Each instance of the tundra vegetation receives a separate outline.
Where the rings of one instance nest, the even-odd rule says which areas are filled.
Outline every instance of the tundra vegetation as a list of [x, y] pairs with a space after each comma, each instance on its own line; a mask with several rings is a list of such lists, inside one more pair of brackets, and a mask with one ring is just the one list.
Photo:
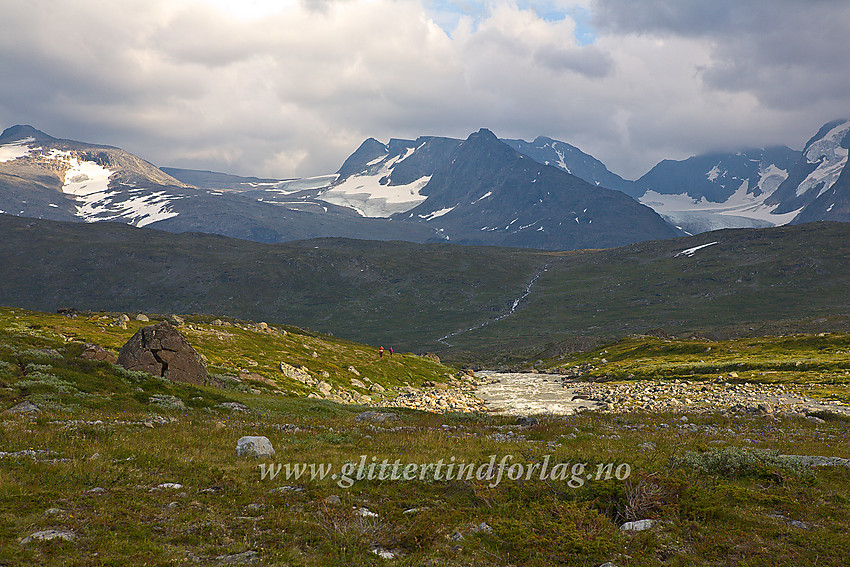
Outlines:
[[[811, 466], [783, 454], [849, 458], [848, 419], [838, 414], [738, 413], [701, 407], [672, 412], [591, 412], [524, 420], [480, 413], [434, 413], [376, 407], [396, 392], [428, 382], [448, 383], [457, 370], [406, 352], [378, 358], [376, 348], [296, 328], [190, 316], [180, 330], [206, 360], [214, 386], [180, 384], [80, 356], [89, 342], [115, 353], [146, 321], [120, 321], [115, 313], [81, 313], [74, 317], [0, 308], [0, 403], [4, 411], [28, 400], [42, 411], [0, 414], [0, 564], [17, 565], [504, 565], [542, 566], [557, 565], [846, 565], [850, 539], [850, 467]], [[803, 388], [813, 396], [848, 401], [850, 337], [843, 333], [713, 341], [697, 337], [677, 340], [635, 335], [584, 353], [560, 354], [532, 363], [537, 369], [579, 369], [573, 380], [596, 382], [707, 380], [773, 383]], [[507, 478], [492, 488], [488, 479], [424, 480], [360, 479], [347, 489], [332, 480], [287, 479], [284, 472], [262, 478], [260, 465], [313, 463], [354, 464], [363, 456], [393, 463], [486, 462], [509, 454], [515, 463], [588, 463], [579, 480]], [[355, 405], [308, 397], [311, 386], [283, 375], [280, 361], [322, 378], [335, 389], [351, 387], [352, 366], [363, 384], [379, 384], [384, 391], [361, 391], [371, 402]], [[268, 437], [277, 453], [266, 460], [236, 456], [237, 440], [248, 435]], [[645, 531], [621, 529], [639, 520], [654, 520]], [[371, 419], [365, 411], [393, 412], [395, 419]]]

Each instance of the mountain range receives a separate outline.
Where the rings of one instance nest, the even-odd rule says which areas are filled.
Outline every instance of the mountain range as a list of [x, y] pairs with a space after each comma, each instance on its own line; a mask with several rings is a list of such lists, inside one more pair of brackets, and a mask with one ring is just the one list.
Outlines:
[[0, 134], [0, 212], [45, 219], [92, 222], [108, 220], [178, 232], [205, 232], [265, 242], [279, 242], [318, 237], [335, 237], [528, 247], [555, 250], [610, 247], [722, 228], [772, 226], [820, 220], [850, 221], [850, 173], [846, 173], [850, 131], [850, 120], [826, 123], [799, 152], [784, 146], [700, 155], [682, 161], [664, 160], [634, 182], [612, 173], [602, 162], [567, 143], [540, 136], [533, 141], [499, 139], [485, 128], [463, 140], [431, 136], [410, 140], [393, 139], [385, 144], [370, 137], [334, 173], [307, 179], [270, 179], [156, 166], [119, 148], [57, 139], [28, 126], [13, 126]]

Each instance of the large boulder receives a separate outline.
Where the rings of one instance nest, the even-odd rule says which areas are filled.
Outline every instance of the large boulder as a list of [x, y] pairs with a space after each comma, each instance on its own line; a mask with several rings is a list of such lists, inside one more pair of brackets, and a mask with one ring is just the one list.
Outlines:
[[237, 442], [236, 452], [238, 456], [244, 456], [258, 458], [274, 457], [275, 451], [269, 439], [264, 436], [243, 436]]
[[185, 338], [167, 321], [155, 325], [143, 327], [119, 351], [118, 364], [129, 370], [142, 371], [173, 381], [201, 385], [207, 384], [207, 368], [202, 358], [191, 346]]

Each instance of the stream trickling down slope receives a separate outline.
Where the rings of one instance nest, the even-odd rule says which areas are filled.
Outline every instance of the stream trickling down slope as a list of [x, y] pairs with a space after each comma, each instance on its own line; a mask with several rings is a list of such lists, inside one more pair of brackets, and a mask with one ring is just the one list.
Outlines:
[[499, 321], [514, 314], [522, 301], [527, 298], [536, 282], [543, 273], [547, 271], [550, 264], [546, 263], [533, 277], [526, 286], [523, 293], [514, 300], [509, 310], [493, 319], [481, 323], [466, 329], [461, 330], [450, 333], [436, 340], [449, 347], [454, 346], [446, 340], [451, 337], [482, 328], [486, 326]]

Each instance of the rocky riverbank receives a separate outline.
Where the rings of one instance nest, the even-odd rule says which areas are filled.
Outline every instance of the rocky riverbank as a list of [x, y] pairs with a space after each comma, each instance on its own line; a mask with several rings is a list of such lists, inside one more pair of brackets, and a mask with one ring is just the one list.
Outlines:
[[406, 386], [395, 396], [378, 403], [384, 407], [401, 407], [441, 413], [452, 412], [487, 412], [515, 415], [543, 414], [568, 415], [581, 411], [596, 411], [613, 413], [635, 411], [700, 413], [720, 411], [771, 414], [807, 415], [822, 411], [850, 415], [850, 406], [836, 401], [819, 400], [810, 395], [811, 385], [775, 385], [705, 381], [685, 381], [665, 382], [641, 380], [615, 384], [585, 382], [575, 378], [547, 374], [482, 372], [477, 375], [462, 372], [447, 384], [425, 383], [422, 388]]
[[622, 383], [592, 383], [558, 375], [523, 373], [487, 373], [482, 376], [487, 383], [478, 388], [475, 394], [485, 400], [488, 411], [518, 415], [534, 413], [569, 414], [584, 410], [611, 412], [641, 411], [698, 413], [720, 411], [744, 412], [766, 414], [782, 413], [806, 415], [821, 411], [850, 415], [850, 406], [836, 401], [819, 400], [809, 395], [812, 385], [782, 385], [704, 381], [684, 381], [664, 382], [641, 380]]

